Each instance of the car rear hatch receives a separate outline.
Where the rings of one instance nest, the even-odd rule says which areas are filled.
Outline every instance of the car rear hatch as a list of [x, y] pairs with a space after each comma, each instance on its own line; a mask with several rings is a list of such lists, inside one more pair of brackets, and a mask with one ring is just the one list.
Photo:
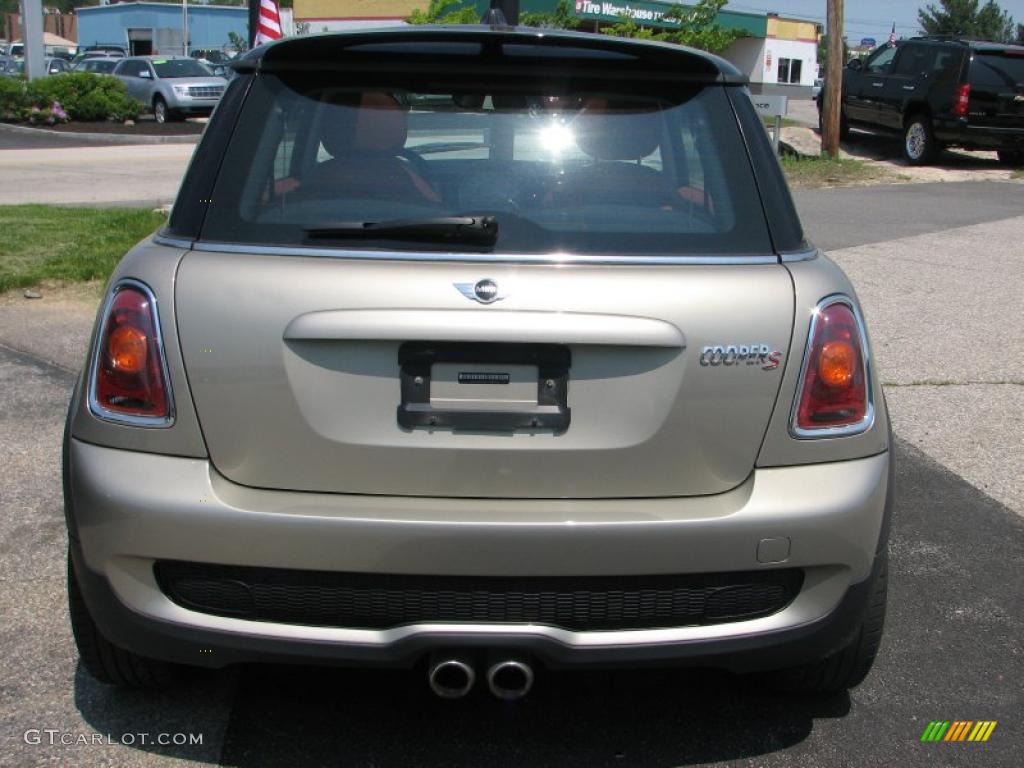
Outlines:
[[[771, 353], [787, 349], [792, 325], [792, 286], [781, 265], [653, 267], [557, 267], [361, 261], [190, 252], [182, 262], [177, 283], [177, 316], [190, 386], [212, 460], [220, 472], [236, 482], [261, 487], [356, 493], [488, 497], [636, 497], [717, 493], [741, 483], [752, 470], [779, 388], [782, 368]], [[507, 296], [497, 306], [467, 300], [455, 286], [491, 278]], [[398, 413], [402, 404], [426, 403], [441, 424], [403, 427]], [[555, 416], [561, 401], [570, 409], [563, 424]], [[704, 356], [701, 351], [707, 346], [724, 348]]]
[[[213, 464], [229, 480], [258, 487], [363, 494], [496, 498], [610, 498], [714, 494], [735, 487], [750, 475], [777, 398], [793, 325], [793, 288], [769, 231], [766, 207], [791, 203], [755, 112], [722, 63], [691, 51], [588, 36], [444, 29], [296, 39], [267, 49], [257, 75], [242, 72], [203, 140], [218, 136], [241, 88], [249, 88], [211, 190], [207, 192], [199, 242], [182, 260], [176, 282], [178, 329], [192, 395]], [[184, 189], [210, 166], [203, 145]], [[194, 214], [183, 191], [171, 225]], [[757, 145], [749, 151], [736, 114]], [[766, 203], [757, 190], [774, 189]]]
[[1003, 128], [1024, 130], [1024, 47], [1018, 49], [984, 50], [975, 52], [970, 69], [971, 96], [970, 101], [970, 125], [980, 127]]

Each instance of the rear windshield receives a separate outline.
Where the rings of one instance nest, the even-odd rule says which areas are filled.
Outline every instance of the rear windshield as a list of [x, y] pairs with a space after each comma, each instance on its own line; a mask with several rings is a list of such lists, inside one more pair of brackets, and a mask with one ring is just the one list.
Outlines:
[[191, 77], [207, 77], [211, 75], [211, 71], [200, 63], [191, 59], [173, 59], [171, 60], [153, 60], [153, 66], [158, 78], [167, 79]]
[[1012, 91], [1024, 88], [1024, 55], [1011, 56], [987, 54], [976, 54], [971, 69], [971, 80], [973, 84], [981, 86], [995, 87]]
[[[732, 109], [723, 86], [673, 85], [663, 93], [646, 84], [572, 88], [523, 88], [514, 82], [469, 90], [415, 82], [361, 86], [325, 76], [263, 74], [255, 78], [221, 168], [201, 237], [212, 241], [324, 247], [447, 250], [466, 248], [504, 253], [596, 253], [639, 254], [713, 253], [770, 253], [770, 242], [749, 159]], [[499, 229], [494, 244], [454, 245], [431, 238], [331, 238], [332, 225], [426, 219], [456, 216], [493, 216]]]

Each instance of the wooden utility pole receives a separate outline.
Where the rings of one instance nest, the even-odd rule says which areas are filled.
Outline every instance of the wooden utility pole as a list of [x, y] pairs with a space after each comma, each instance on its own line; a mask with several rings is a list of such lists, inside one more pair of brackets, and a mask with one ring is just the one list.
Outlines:
[[822, 150], [834, 158], [839, 156], [841, 96], [844, 63], [843, 50], [844, 0], [828, 0], [827, 27], [828, 42], [826, 76], [822, 114]]

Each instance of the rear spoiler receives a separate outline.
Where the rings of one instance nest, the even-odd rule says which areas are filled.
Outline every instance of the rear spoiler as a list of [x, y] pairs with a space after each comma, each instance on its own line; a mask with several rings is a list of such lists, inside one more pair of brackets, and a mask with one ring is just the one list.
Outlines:
[[451, 26], [415, 26], [287, 38], [252, 50], [229, 65], [239, 73], [305, 71], [397, 73], [467, 72], [467, 65], [474, 75], [483, 76], [505, 73], [513, 66], [518, 73], [550, 77], [552, 65], [575, 74], [617, 79], [747, 85], [748, 79], [729, 62], [705, 52], [672, 44], [631, 40], [598, 34], [482, 25], [459, 25]]

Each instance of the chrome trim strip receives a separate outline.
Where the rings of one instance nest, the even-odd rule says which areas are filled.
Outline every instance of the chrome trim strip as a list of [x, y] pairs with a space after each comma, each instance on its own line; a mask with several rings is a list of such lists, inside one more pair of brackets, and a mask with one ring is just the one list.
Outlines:
[[[796, 391], [791, 408], [790, 427], [790, 435], [798, 439], [814, 439], [853, 436], [868, 431], [874, 424], [875, 415], [871, 360], [866, 329], [859, 309], [851, 298], [844, 294], [832, 294], [820, 300], [814, 309], [805, 344], [803, 358], [798, 377]], [[860, 340], [867, 394], [867, 408], [864, 416], [859, 422], [847, 425], [809, 429], [799, 427], [797, 423], [797, 413], [808, 365], [810, 361], [812, 341], [814, 337], [818, 321], [823, 310], [835, 304], [843, 304], [850, 308], [857, 323]]]
[[298, 246], [275, 246], [195, 241], [191, 245], [193, 250], [198, 251], [263, 255], [298, 256], [380, 261], [504, 263], [566, 265], [660, 265], [667, 266], [690, 265], [728, 265], [779, 264], [779, 258], [774, 255], [757, 255], [631, 256], [559, 253], [555, 254], [535, 254], [390, 251], [314, 248]]
[[187, 249], [191, 249], [194, 241], [190, 239], [170, 236], [157, 232], [151, 237], [154, 244]]
[[[176, 413], [164, 346], [156, 297], [147, 285], [136, 279], [126, 278], [118, 281], [110, 290], [104, 302], [101, 313], [90, 366], [88, 388], [88, 401], [90, 413], [101, 420], [129, 426], [165, 428], [173, 426]], [[167, 398], [167, 417], [142, 416], [118, 413], [108, 410], [99, 403], [97, 396], [97, 375], [106, 324], [110, 308], [118, 292], [126, 287], [130, 287], [144, 293], [151, 306], [156, 337], [156, 346], [160, 357], [161, 371]]]
[[782, 263], [791, 263], [807, 261], [811, 261], [817, 258], [820, 254], [819, 249], [813, 247], [807, 250], [781, 253], [780, 256]]

